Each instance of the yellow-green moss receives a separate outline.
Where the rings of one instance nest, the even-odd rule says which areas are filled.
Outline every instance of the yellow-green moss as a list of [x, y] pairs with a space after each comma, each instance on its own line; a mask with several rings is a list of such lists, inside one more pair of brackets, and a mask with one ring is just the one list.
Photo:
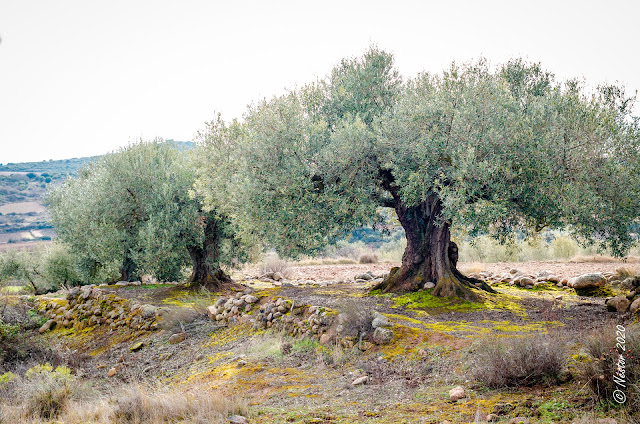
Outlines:
[[428, 309], [454, 311], [462, 311], [464, 312], [482, 309], [484, 305], [456, 298], [443, 298], [434, 296], [428, 291], [419, 291], [402, 294], [393, 298], [394, 307], [399, 308], [403, 307], [409, 309]]

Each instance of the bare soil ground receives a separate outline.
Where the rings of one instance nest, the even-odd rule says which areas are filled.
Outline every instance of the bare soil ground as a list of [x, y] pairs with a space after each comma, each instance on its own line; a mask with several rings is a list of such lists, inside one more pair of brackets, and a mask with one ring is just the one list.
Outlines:
[[[307, 283], [284, 285], [247, 279], [239, 282], [254, 288], [256, 296], [291, 299], [298, 304], [316, 305], [347, 314], [381, 312], [394, 322], [394, 339], [387, 345], [374, 345], [364, 350], [344, 347], [337, 343], [322, 346], [315, 340], [297, 338], [272, 330], [257, 330], [248, 325], [220, 326], [206, 317], [204, 307], [214, 302], [219, 294], [193, 291], [182, 285], [149, 285], [105, 288], [120, 296], [159, 306], [167, 310], [160, 330], [152, 333], [126, 334], [64, 330], [56, 330], [41, 336], [60, 349], [71, 349], [83, 357], [76, 365], [76, 373], [100, 388], [131, 384], [137, 381], [153, 381], [178, 388], [211, 387], [230, 397], [240, 397], [249, 404], [249, 423], [372, 423], [381, 424], [418, 423], [427, 424], [481, 422], [490, 413], [498, 414], [499, 422], [507, 423], [516, 416], [528, 417], [531, 423], [571, 423], [588, 413], [603, 418], [615, 416], [618, 423], [627, 422], [622, 410], [606, 411], [596, 407], [585, 384], [578, 375], [570, 382], [515, 389], [487, 389], [469, 377], [476, 346], [483, 340], [517, 339], [535, 334], [561, 335], [567, 339], [567, 355], [579, 354], [585, 337], [593, 331], [606, 331], [613, 324], [629, 325], [638, 317], [606, 311], [603, 298], [578, 297], [573, 290], [552, 286], [538, 291], [497, 285], [498, 294], [487, 297], [483, 305], [436, 298], [425, 291], [418, 294], [373, 296], [369, 294], [372, 282], [354, 282], [354, 276], [369, 271], [379, 276], [398, 264], [294, 266], [289, 271], [288, 279]], [[614, 271], [621, 263], [580, 263], [534, 262], [490, 264], [485, 269], [494, 272], [506, 272], [513, 267], [531, 274], [546, 270], [568, 277], [587, 272]], [[449, 401], [448, 391], [458, 385], [465, 387], [466, 397], [456, 402]], [[184, 329], [189, 336], [183, 343], [168, 344], [169, 335]], [[246, 268], [236, 276], [257, 276], [258, 268]], [[351, 382], [365, 374], [370, 379], [368, 384], [354, 386]], [[107, 379], [106, 372], [117, 365], [121, 371], [115, 376]], [[141, 341], [145, 347], [135, 353], [129, 349]]]

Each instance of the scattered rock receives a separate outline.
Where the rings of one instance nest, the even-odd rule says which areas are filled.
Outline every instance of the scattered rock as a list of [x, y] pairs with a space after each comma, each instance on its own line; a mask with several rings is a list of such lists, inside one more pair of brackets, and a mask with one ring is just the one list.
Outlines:
[[632, 314], [636, 312], [639, 308], [640, 310], [640, 297], [638, 298], [636, 298], [631, 304], [629, 308], [629, 310]]
[[449, 396], [450, 400], [455, 401], [456, 401], [465, 397], [465, 393], [464, 389], [460, 386], [457, 386], [449, 391]]
[[234, 415], [229, 418], [229, 423], [234, 424], [248, 424], [249, 421], [248, 421], [246, 417], [238, 415]]
[[43, 333], [50, 330], [51, 329], [56, 325], [56, 321], [53, 319], [51, 319], [47, 321], [40, 327], [39, 332], [39, 333]]
[[187, 335], [185, 332], [179, 332], [181, 333], [176, 333], [170, 336], [169, 341], [170, 344], [177, 344], [182, 342], [186, 339]]
[[250, 294], [246, 294], [248, 295], [243, 296], [244, 301], [249, 304], [253, 304], [257, 302], [258, 300], [258, 298], [257, 297]]
[[392, 327], [392, 324], [387, 317], [377, 312], [374, 313], [374, 318], [372, 321], [372, 327], [375, 329], [381, 327]]
[[528, 418], [524, 417], [517, 417], [512, 419], [507, 423], [510, 424], [531, 424], [530, 420]]
[[367, 384], [369, 380], [369, 377], [367, 376], [361, 376], [363, 377], [356, 378], [352, 383], [353, 386], [361, 385], [363, 384]]
[[628, 309], [631, 302], [624, 296], [616, 296], [606, 301], [607, 310], [611, 312], [624, 312]]
[[499, 418], [498, 417], [496, 414], [488, 414], [486, 418], [486, 421], [489, 422], [497, 422]]
[[119, 282], [115, 283], [115, 286], [128, 286], [129, 284], [129, 282], [125, 281], [117, 281]]
[[144, 343], [143, 342], [139, 342], [130, 347], [130, 351], [135, 352], [141, 350], [144, 345]]
[[596, 423], [599, 424], [618, 424], [618, 423], [615, 419], [611, 418], [599, 418], [601, 419], [597, 419]]
[[117, 369], [114, 367], [113, 367], [108, 371], [107, 375], [108, 377], [112, 377], [116, 375], [117, 373]]
[[424, 285], [424, 289], [426, 290], [435, 288], [436, 284], [435, 284], [432, 282], [426, 282]]
[[142, 316], [145, 318], [149, 319], [155, 317], [158, 309], [157, 307], [152, 305], [147, 304], [142, 306]]
[[368, 273], [363, 273], [365, 274], [361, 274], [354, 277], [355, 281], [360, 280], [368, 281], [374, 279], [374, 277], [372, 274]]
[[379, 344], [386, 344], [390, 342], [393, 338], [393, 330], [383, 327], [379, 327], [375, 329], [373, 335], [373, 339], [374, 343]]
[[321, 336], [319, 341], [321, 345], [325, 345], [329, 343], [331, 341], [331, 337], [330, 335], [325, 333]]
[[592, 273], [588, 274], [584, 274], [578, 277], [571, 278], [568, 282], [568, 286], [577, 289], [583, 289], [600, 287], [606, 283], [606, 279], [602, 273]]
[[529, 285], [534, 286], [532, 285], [536, 282], [535, 281], [534, 279], [527, 276], [520, 276], [513, 279], [513, 282], [517, 285], [521, 287], [525, 287]]

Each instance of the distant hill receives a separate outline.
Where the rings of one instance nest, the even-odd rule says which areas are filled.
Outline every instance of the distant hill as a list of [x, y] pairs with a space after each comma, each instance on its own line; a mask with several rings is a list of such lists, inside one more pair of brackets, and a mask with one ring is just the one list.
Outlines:
[[[84, 157], [58, 160], [52, 160], [36, 162], [11, 163], [5, 164], [0, 164], [0, 172], [4, 173], [9, 172], [44, 173], [56, 176], [60, 176], [75, 175], [79, 169], [85, 165], [98, 159], [101, 156]], [[187, 150], [195, 147], [195, 143], [191, 141], [178, 141], [170, 139], [166, 142], [173, 145], [180, 150]]]
[[[53, 160], [34, 162], [0, 164], [0, 244], [48, 240], [56, 236], [49, 222], [48, 212], [44, 206], [44, 198], [51, 185], [61, 184], [67, 177], [76, 175], [79, 169], [86, 165], [99, 159], [102, 156], [93, 156], [58, 160]], [[170, 139], [166, 141], [180, 150], [187, 150], [195, 147], [195, 143], [188, 141], [176, 141]]]
[[54, 175], [74, 175], [77, 171], [80, 168], [88, 163], [95, 161], [99, 156], [94, 156], [90, 157], [85, 157], [60, 160], [52, 160], [37, 162], [11, 163], [4, 165], [0, 164], [0, 172], [19, 172], [46, 173]]

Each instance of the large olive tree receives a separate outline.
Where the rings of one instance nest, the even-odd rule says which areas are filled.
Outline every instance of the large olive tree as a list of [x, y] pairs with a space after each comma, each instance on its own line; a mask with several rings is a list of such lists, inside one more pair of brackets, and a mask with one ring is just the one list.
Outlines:
[[631, 115], [632, 99], [625, 97], [623, 89], [607, 86], [589, 92], [577, 80], [558, 81], [538, 65], [516, 60], [494, 69], [483, 61], [459, 66], [455, 64], [440, 74], [424, 73], [403, 83], [393, 66], [393, 56], [373, 47], [361, 58], [343, 60], [326, 79], [251, 106], [231, 143], [236, 146], [238, 195], [234, 196], [244, 223], [287, 254], [313, 251], [336, 239], [354, 226], [376, 221], [379, 206], [393, 208], [406, 233], [407, 247], [400, 266], [378, 287], [385, 291], [417, 290], [426, 280], [436, 282], [435, 295], [474, 298], [472, 286], [492, 290], [485, 283], [466, 277], [457, 270], [457, 246], [449, 239], [452, 223], [467, 227], [471, 233], [488, 232], [505, 241], [518, 229], [528, 234], [547, 228], [570, 228], [576, 235], [604, 245], [621, 255], [630, 245], [629, 223], [638, 217], [640, 209], [639, 161], [640, 135], [638, 120]]

